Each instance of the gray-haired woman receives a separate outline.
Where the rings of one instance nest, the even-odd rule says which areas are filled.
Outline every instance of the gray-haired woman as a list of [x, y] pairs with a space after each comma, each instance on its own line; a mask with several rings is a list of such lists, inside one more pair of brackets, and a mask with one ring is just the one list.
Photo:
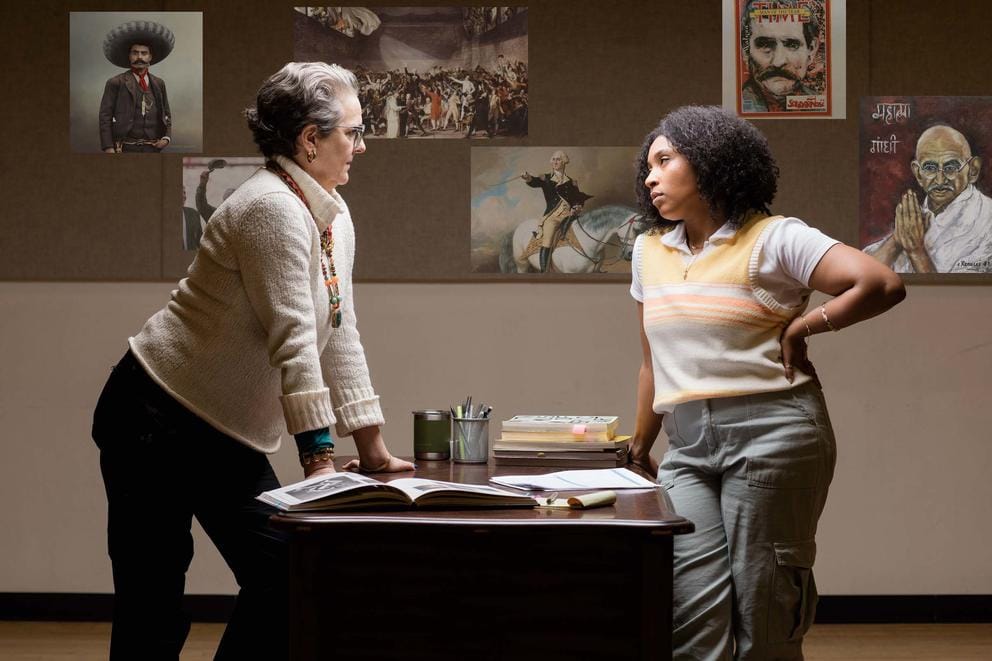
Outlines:
[[374, 472], [412, 471], [414, 465], [391, 456], [379, 432], [383, 419], [357, 330], [351, 283], [355, 234], [349, 212], [336, 187], [347, 183], [353, 157], [364, 152], [362, 116], [355, 77], [346, 69], [322, 63], [289, 63], [260, 87], [255, 106], [246, 111], [249, 126], [268, 163], [235, 191], [213, 214], [191, 268], [165, 307], [147, 321], [109, 377], [94, 414], [93, 437], [101, 451], [101, 463], [109, 504], [108, 538], [116, 592], [111, 658], [177, 658], [190, 625], [181, 608], [185, 574], [192, 556], [191, 518], [196, 516], [233, 571], [241, 590], [216, 658], [282, 658], [286, 656], [285, 552], [282, 538], [266, 524], [272, 510], [253, 499], [259, 492], [279, 486], [266, 455], [277, 451], [284, 426], [295, 437], [305, 477], [335, 471], [331, 425], [338, 436], [353, 435], [360, 458], [344, 468]]

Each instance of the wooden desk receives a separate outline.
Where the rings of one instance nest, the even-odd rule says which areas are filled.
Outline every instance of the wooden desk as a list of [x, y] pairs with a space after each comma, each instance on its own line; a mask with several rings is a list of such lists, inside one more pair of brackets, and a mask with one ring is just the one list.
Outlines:
[[[615, 506], [585, 512], [541, 509], [509, 509], [323, 514], [279, 514], [272, 523], [290, 533], [292, 660], [341, 659], [505, 660], [550, 659], [574, 660], [671, 659], [672, 535], [693, 531], [693, 523], [675, 514], [664, 490], [620, 493]], [[495, 471], [493, 466], [418, 461], [418, 478], [484, 484]], [[499, 469], [502, 474], [543, 473], [546, 469], [511, 467]], [[411, 474], [381, 476], [384, 481]]]

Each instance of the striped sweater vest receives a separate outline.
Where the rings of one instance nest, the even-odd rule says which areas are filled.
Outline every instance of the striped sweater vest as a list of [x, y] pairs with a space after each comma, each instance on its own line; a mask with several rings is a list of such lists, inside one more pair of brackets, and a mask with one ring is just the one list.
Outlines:
[[651, 349], [655, 387], [654, 410], [659, 413], [669, 412], [679, 403], [695, 400], [785, 390], [809, 381], [810, 377], [797, 370], [792, 385], [786, 380], [781, 360], [780, 334], [789, 321], [806, 309], [806, 301], [792, 308], [781, 305], [755, 283], [762, 246], [770, 228], [783, 217], [757, 214], [750, 217], [729, 240], [711, 245], [705, 252], [687, 263], [683, 253], [662, 243], [660, 233], [646, 234], [640, 242], [639, 273], [643, 297], [643, 324]]

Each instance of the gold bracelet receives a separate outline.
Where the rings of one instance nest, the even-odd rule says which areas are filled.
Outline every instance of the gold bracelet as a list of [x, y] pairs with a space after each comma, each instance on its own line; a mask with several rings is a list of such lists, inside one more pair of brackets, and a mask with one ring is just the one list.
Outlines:
[[333, 447], [324, 447], [319, 450], [301, 455], [300, 459], [302, 466], [308, 466], [315, 463], [321, 462], [333, 462], [335, 455]]
[[839, 329], [834, 326], [830, 321], [827, 315], [825, 308], [825, 304], [822, 304], [819, 309], [822, 317], [828, 329], [836, 333]]
[[807, 331], [807, 338], [811, 336], [812, 332], [810, 327], [805, 317], [805, 315], [801, 315], [801, 318]]

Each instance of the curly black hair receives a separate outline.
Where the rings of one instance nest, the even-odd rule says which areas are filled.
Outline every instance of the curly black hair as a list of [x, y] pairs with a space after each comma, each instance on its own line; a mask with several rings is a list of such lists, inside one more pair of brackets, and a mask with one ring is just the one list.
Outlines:
[[647, 160], [650, 147], [656, 138], [664, 135], [675, 149], [689, 161], [695, 173], [700, 194], [707, 202], [714, 217], [722, 216], [738, 226], [749, 211], [758, 210], [767, 213], [776, 193], [779, 170], [771, 153], [765, 136], [750, 123], [718, 106], [684, 106], [671, 111], [645, 138], [637, 162], [635, 187], [638, 204], [646, 220], [657, 228], [672, 227], [678, 219], [663, 219], [651, 202], [650, 192], [644, 184], [650, 170]]

